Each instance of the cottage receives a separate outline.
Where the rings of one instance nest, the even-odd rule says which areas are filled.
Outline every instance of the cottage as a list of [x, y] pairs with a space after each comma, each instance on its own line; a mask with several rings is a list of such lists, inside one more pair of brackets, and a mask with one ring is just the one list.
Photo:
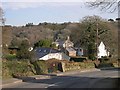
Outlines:
[[51, 43], [53, 44], [57, 45], [55, 46], [58, 47], [58, 49], [62, 49], [63, 47], [64, 41], [58, 38], [55, 42]]
[[73, 47], [74, 46], [73, 42], [70, 41], [70, 37], [68, 35], [67, 40], [64, 41], [58, 38], [55, 42], [52, 43], [54, 44], [61, 49], [62, 48]]
[[8, 47], [10, 55], [11, 54], [16, 55], [17, 51], [21, 49], [18, 48], [18, 46], [13, 46], [15, 47], [12, 46], [10, 47]]
[[69, 56], [76, 56], [76, 50], [71, 47], [67, 47], [69, 48], [66, 48], [66, 54]]
[[68, 60], [71, 58], [65, 54], [64, 53], [59, 51], [59, 50], [51, 48], [41, 47], [36, 49], [35, 48], [36, 55], [39, 61], [40, 60], [47, 60], [51, 59], [55, 58], [53, 59], [64, 60]]
[[73, 42], [70, 41], [70, 37], [68, 36], [66, 41], [63, 43], [63, 47], [65, 48], [74, 47], [74, 46]]

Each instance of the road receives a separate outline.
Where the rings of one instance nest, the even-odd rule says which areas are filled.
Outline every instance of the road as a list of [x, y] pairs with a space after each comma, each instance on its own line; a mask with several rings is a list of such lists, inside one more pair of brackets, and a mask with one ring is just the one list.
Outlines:
[[81, 72], [73, 74], [58, 76], [53, 76], [52, 78], [48, 79], [38, 79], [34, 80], [21, 83], [10, 86], [4, 87], [2, 88], [117, 88], [118, 86], [118, 78], [120, 79], [119, 75], [120, 75], [120, 73], [118, 71], [118, 69], [110, 69], [106, 70], [97, 71], [87, 72], [82, 72], [81, 74]]

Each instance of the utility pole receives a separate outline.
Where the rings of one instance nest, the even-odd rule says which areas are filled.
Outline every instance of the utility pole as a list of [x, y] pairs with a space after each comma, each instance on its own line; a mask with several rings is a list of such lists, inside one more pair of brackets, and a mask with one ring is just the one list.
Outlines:
[[96, 30], [97, 30], [96, 33], [96, 50], [97, 62], [98, 60], [98, 21], [96, 27], [97, 27]]

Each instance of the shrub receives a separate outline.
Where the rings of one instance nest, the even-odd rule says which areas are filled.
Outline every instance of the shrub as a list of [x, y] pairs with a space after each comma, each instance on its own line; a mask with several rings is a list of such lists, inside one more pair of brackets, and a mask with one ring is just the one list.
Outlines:
[[98, 66], [98, 68], [109, 67], [114, 67], [113, 63], [100, 63]]
[[54, 59], [50, 59], [46, 61], [48, 68], [48, 73], [57, 72], [63, 71], [61, 62], [68, 63], [70, 62], [67, 60], [60, 60]]
[[99, 59], [101, 63], [104, 63], [109, 61], [110, 59], [106, 57], [103, 57]]
[[8, 60], [11, 60], [16, 59], [16, 55], [10, 54], [9, 54], [4, 57]]
[[7, 61], [3, 61], [2, 68], [2, 74], [3, 78], [15, 76], [29, 76], [34, 75], [34, 72], [30, 69], [33, 67], [29, 67], [29, 65], [28, 61], [23, 60], [25, 61], [23, 61], [11, 60], [5, 60]]
[[38, 42], [34, 44], [34, 48], [39, 47], [51, 47], [52, 43], [52, 41], [47, 39], [42, 39], [44, 40], [41, 40]]
[[37, 60], [39, 61], [32, 62], [33, 65], [36, 72], [36, 74], [40, 75], [38, 74], [44, 74], [48, 72], [48, 68], [46, 62], [42, 60]]

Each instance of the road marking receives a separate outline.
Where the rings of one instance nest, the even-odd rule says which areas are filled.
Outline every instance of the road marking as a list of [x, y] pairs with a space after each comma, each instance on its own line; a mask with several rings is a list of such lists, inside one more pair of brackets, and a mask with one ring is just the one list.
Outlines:
[[59, 82], [55, 83], [48, 86], [57, 86], [55, 85], [59, 84], [63, 82]]
[[51, 84], [44, 88], [47, 88], [53, 86], [58, 86], [56, 85], [64, 82], [56, 82], [58, 83]]

